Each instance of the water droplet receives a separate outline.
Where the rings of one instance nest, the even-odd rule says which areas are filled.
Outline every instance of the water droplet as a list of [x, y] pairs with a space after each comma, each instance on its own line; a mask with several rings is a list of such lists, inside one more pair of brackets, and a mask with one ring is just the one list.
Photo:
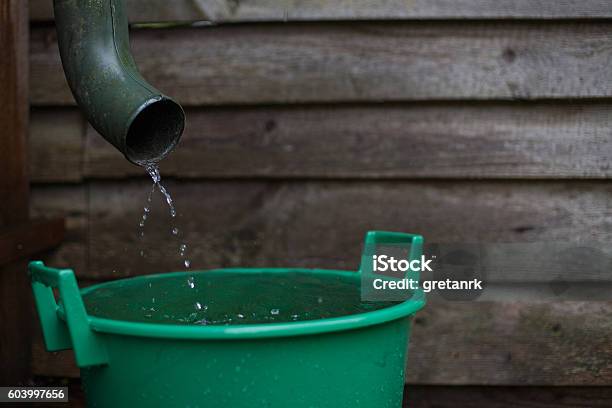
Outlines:
[[143, 250], [140, 251], [140, 256], [142, 257], [146, 257], [145, 251]]
[[196, 302], [195, 305], [195, 309], [198, 310], [202, 310], [202, 304], [200, 302]]
[[191, 263], [190, 260], [186, 259], [184, 262], [185, 268], [189, 268]]
[[193, 277], [189, 277], [187, 281], [189, 287], [193, 289], [194, 287], [195, 289], [195, 282]]
[[150, 208], [147, 206], [144, 207], [144, 212], [147, 213], [151, 212], [150, 211]]
[[317, 301], [319, 304], [323, 303], [323, 299], [322, 297], [318, 297]]
[[172, 234], [174, 235], [178, 235], [179, 231], [180, 230], [176, 227], [175, 226], [172, 230]]
[[280, 310], [278, 309], [271, 309], [270, 312], [271, 315], [278, 315], [280, 312]]
[[240, 314], [235, 315], [238, 317], [236, 318], [243, 319], [244, 317], [244, 315], [239, 313]]

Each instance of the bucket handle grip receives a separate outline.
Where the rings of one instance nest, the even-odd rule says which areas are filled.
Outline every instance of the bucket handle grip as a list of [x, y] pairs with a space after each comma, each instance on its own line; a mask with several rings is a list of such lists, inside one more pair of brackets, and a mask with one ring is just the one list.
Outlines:
[[[39, 316], [46, 348], [50, 351], [57, 351], [73, 348], [77, 365], [82, 368], [91, 366], [108, 364], [108, 358], [105, 347], [98, 334], [91, 329], [86, 311], [73, 270], [69, 269], [57, 269], [48, 267], [41, 261], [32, 261], [28, 267], [36, 306]], [[62, 320], [58, 314], [59, 307], [55, 299], [53, 288], [57, 288], [63, 306], [66, 322]]]

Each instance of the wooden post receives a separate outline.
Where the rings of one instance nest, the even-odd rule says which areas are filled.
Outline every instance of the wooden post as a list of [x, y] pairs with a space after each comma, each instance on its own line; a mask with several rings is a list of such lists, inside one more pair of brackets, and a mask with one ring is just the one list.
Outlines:
[[[26, 155], [29, 105], [28, 100], [28, 38], [29, 34], [28, 9], [28, 1], [20, 0], [0, 0], [0, 86], [2, 90], [0, 94], [0, 231], [28, 222], [28, 201], [29, 187]], [[25, 268], [25, 261], [17, 261], [0, 267], [0, 385], [17, 385], [29, 378], [31, 331], [31, 302], [29, 286]]]

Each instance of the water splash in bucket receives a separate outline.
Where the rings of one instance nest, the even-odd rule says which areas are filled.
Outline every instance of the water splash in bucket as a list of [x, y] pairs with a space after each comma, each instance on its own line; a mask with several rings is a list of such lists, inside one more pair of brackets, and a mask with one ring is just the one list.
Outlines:
[[361, 300], [359, 275], [330, 275], [301, 272], [273, 272], [262, 273], [220, 272], [209, 271], [150, 278], [155, 283], [150, 286], [143, 279], [129, 280], [120, 285], [100, 288], [84, 296], [85, 303], [89, 313], [95, 316], [126, 321], [183, 325], [231, 325], [275, 323], [315, 320], [369, 312], [396, 305], [398, 302], [370, 302]]

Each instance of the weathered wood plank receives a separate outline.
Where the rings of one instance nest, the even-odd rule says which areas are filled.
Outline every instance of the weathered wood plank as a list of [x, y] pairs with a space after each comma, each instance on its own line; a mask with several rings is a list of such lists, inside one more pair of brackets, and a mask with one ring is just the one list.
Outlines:
[[[612, 58], [612, 49], [607, 46], [612, 29], [608, 23], [472, 22], [467, 23], [433, 22], [428, 24], [395, 22], [365, 23], [345, 24], [269, 24], [159, 30], [135, 30], [132, 36], [135, 57], [144, 76], [154, 84], [186, 105], [395, 101], [418, 100], [580, 98], [605, 98], [612, 95], [612, 69], [607, 62]], [[64, 79], [53, 28], [33, 29], [31, 45], [31, 102], [35, 105], [69, 105], [74, 103]]]
[[[612, 358], [612, 303], [571, 302], [542, 304], [524, 303], [447, 302], [429, 304], [416, 318], [411, 335], [410, 349], [406, 375], [409, 384], [503, 385], [612, 385], [612, 367], [609, 363]], [[36, 341], [33, 351], [34, 372], [40, 375], [65, 376], [75, 377], [79, 375], [70, 351], [58, 353], [47, 353], [41, 343]]]
[[43, 186], [39, 185], [33, 189], [30, 204], [30, 212], [33, 217], [42, 218], [56, 218], [61, 217], [65, 219], [66, 232], [61, 246], [53, 251], [41, 256], [44, 261], [55, 267], [66, 267], [75, 269], [77, 272], [86, 270], [88, 257], [87, 246], [87, 232], [89, 215], [87, 211], [88, 205], [87, 190], [82, 186], [47, 185]]
[[[218, 22], [269, 21], [336, 20], [357, 19], [445, 19], [478, 18], [612, 18], [612, 11], [606, 1], [600, 0], [565, 1], [551, 0], [538, 1], [524, 0], [380, 0], [376, 2], [369, 0], [325, 0], [311, 1], [289, 0], [255, 0], [243, 1], [221, 0], [174, 0], [170, 2], [163, 0], [128, 0], [127, 4], [130, 21], [180, 21], [209, 20]], [[50, 21], [53, 17], [52, 0], [30, 0], [30, 18], [34, 21]]]
[[26, 260], [30, 257], [54, 247], [59, 246], [63, 239], [65, 230], [63, 219], [53, 219], [51, 220], [35, 220], [13, 227], [5, 229], [0, 229], [0, 266], [5, 266], [13, 262]]
[[[0, 0], [0, 141], [0, 229], [15, 226], [28, 221], [28, 199], [29, 195], [26, 140], [28, 125], [28, 70], [29, 66], [28, 55], [29, 34], [28, 25], [28, 4], [19, 0]], [[25, 384], [30, 374], [28, 364], [30, 357], [29, 345], [22, 340], [29, 337], [31, 329], [30, 325], [31, 315], [29, 309], [22, 306], [31, 300], [30, 291], [25, 270], [26, 262], [19, 261], [0, 268], [0, 384], [12, 385]]]
[[[612, 176], [612, 139], [609, 134], [611, 105], [494, 104], [476, 105], [439, 104], [419, 105], [406, 105], [347, 107], [318, 107], [191, 110], [187, 112], [188, 126], [180, 146], [161, 166], [165, 176], [188, 177], [241, 177], [394, 178], [604, 178]], [[90, 127], [87, 136], [85, 177], [106, 178], [142, 175], [142, 169], [129, 163]]]
[[429, 386], [407, 385], [404, 392], [404, 408], [546, 408], [582, 408], [586, 407], [597, 408], [604, 408], [612, 406], [612, 387], [516, 387], [494, 386]]
[[440, 304], [430, 303], [416, 318], [413, 330], [406, 381], [419, 384], [544, 385], [612, 385], [612, 347], [610, 342], [612, 338], [612, 302], [508, 303], [470, 302], [447, 302]]
[[[611, 176], [612, 140], [609, 136], [612, 106], [608, 104], [557, 105], [547, 104], [480, 104], [470, 105], [433, 103], [415, 105], [315, 106], [201, 109], [187, 110], [188, 126], [179, 147], [162, 164], [163, 175], [184, 178], [472, 178], [607, 178]], [[143, 175], [142, 169], [129, 163], [89, 126], [85, 139], [83, 118], [72, 109], [34, 109], [30, 137], [31, 177], [34, 182], [71, 182], [91, 178], [120, 178]]]
[[30, 339], [32, 313], [27, 305], [33, 302], [27, 274], [27, 261], [21, 260], [8, 265], [0, 266], [0, 295], [2, 304], [0, 306], [0, 356], [4, 362], [0, 370], [0, 383], [5, 384], [26, 384], [31, 372], [27, 362], [31, 359], [31, 351], [29, 345], [24, 339]]
[[37, 329], [37, 336], [33, 339], [32, 346], [32, 371], [34, 375], [56, 377], [60, 377], [75, 378], [80, 377], [80, 373], [75, 361], [72, 350], [56, 352], [47, 352], [44, 343], [40, 330]]
[[34, 182], [77, 182], [82, 180], [83, 176], [84, 143], [85, 121], [76, 109], [33, 109], [31, 113], [31, 124], [29, 130], [29, 154], [30, 180]]
[[28, 70], [29, 66], [28, 53], [29, 38], [27, 18], [28, 7], [18, 0], [0, 0], [0, 7], [0, 73], [0, 82], [2, 89], [0, 96], [0, 136], [2, 143], [0, 150], [0, 196], [3, 200], [0, 204], [0, 227], [18, 224], [27, 220], [28, 185], [27, 152], [26, 138], [29, 120], [28, 101], [29, 85]]
[[[90, 183], [88, 187], [38, 187], [34, 189], [33, 212], [50, 216], [67, 215], [69, 242], [80, 247], [80, 251], [60, 250], [61, 266], [73, 266], [82, 277], [107, 278], [180, 269], [178, 246], [183, 239], [190, 244], [189, 254], [194, 268], [241, 266], [295, 266], [357, 269], [362, 238], [368, 229], [408, 231], [423, 234], [428, 242], [475, 243], [553, 241], [590, 245], [608, 242], [612, 236], [612, 186], [606, 182], [525, 182], [516, 181], [494, 182], [437, 181], [287, 182], [242, 181], [166, 182], [175, 200], [179, 214], [176, 225], [183, 231], [178, 239], [171, 235], [170, 217], [158, 193], [142, 241], [138, 235], [138, 225], [150, 186], [146, 178], [122, 183], [102, 182]], [[138, 256], [141, 249], [145, 251], [145, 259]]]

